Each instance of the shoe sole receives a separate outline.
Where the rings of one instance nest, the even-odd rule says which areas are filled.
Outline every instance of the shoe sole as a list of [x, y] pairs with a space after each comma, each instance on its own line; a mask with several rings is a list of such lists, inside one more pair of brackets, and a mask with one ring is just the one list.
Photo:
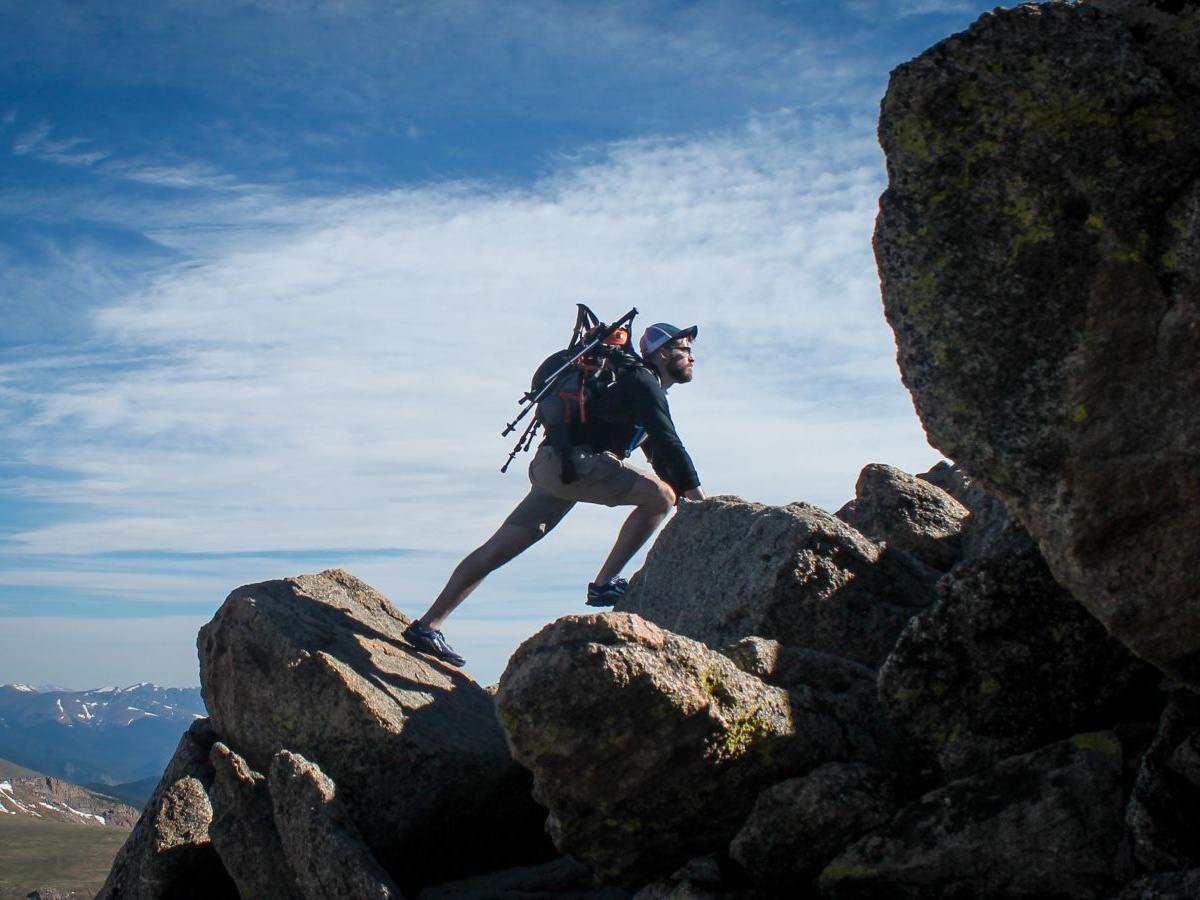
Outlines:
[[465, 664], [465, 659], [457, 660], [448, 658], [433, 651], [426, 650], [410, 645], [417, 652], [456, 667], [462, 668]]

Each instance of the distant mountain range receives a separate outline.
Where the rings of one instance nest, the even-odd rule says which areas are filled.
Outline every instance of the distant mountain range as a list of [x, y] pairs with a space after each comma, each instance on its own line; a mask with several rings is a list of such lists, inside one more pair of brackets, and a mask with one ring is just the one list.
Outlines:
[[0, 684], [0, 757], [44, 774], [94, 788], [140, 806], [160, 776], [183, 734], [194, 719], [206, 715], [200, 688], [163, 688], [146, 682], [123, 688], [111, 687], [85, 691], [40, 690], [25, 684]]

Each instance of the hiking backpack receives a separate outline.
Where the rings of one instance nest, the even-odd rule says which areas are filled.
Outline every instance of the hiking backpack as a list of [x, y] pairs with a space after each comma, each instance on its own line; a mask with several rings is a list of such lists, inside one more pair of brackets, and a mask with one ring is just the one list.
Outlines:
[[529, 412], [537, 410], [535, 416], [518, 441], [501, 470], [505, 473], [516, 455], [529, 449], [539, 428], [545, 427], [548, 441], [560, 451], [564, 460], [564, 472], [568, 470], [567, 453], [579, 426], [587, 421], [589, 402], [601, 391], [614, 384], [621, 371], [641, 362], [630, 346], [632, 322], [638, 311], [635, 307], [611, 325], [603, 324], [586, 305], [580, 302], [570, 344], [546, 358], [534, 373], [529, 391], [521, 397], [522, 410], [514, 420], [508, 423], [502, 435], [506, 437]]

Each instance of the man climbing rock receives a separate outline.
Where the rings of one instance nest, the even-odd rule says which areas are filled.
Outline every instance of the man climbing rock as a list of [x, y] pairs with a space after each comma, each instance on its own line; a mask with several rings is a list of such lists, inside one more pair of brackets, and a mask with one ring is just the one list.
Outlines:
[[[680, 497], [692, 500], [705, 499], [696, 470], [675, 429], [665, 393], [671, 386], [692, 381], [694, 361], [692, 346], [698, 326], [681, 329], [663, 322], [647, 327], [638, 344], [643, 365], [635, 362], [619, 371], [613, 384], [588, 403], [586, 421], [548, 430], [529, 467], [530, 491], [488, 540], [462, 559], [427, 612], [406, 629], [405, 638], [418, 650], [460, 667], [466, 660], [449, 646], [440, 630], [445, 619], [470, 595], [486, 576], [519, 555], [551, 531], [577, 502], [634, 507], [619, 530], [615, 543], [587, 591], [586, 604], [598, 607], [612, 606], [625, 592], [628, 584], [619, 573], [658, 528]], [[628, 463], [626, 457], [641, 445], [654, 471], [649, 473]]]

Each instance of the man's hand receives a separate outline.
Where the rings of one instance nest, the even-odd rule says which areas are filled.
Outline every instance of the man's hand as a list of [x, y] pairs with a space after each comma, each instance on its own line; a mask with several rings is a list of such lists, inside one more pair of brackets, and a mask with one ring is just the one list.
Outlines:
[[683, 492], [682, 497], [684, 499], [695, 501], [702, 501], [706, 499], [706, 494], [700, 486], [696, 486]]

